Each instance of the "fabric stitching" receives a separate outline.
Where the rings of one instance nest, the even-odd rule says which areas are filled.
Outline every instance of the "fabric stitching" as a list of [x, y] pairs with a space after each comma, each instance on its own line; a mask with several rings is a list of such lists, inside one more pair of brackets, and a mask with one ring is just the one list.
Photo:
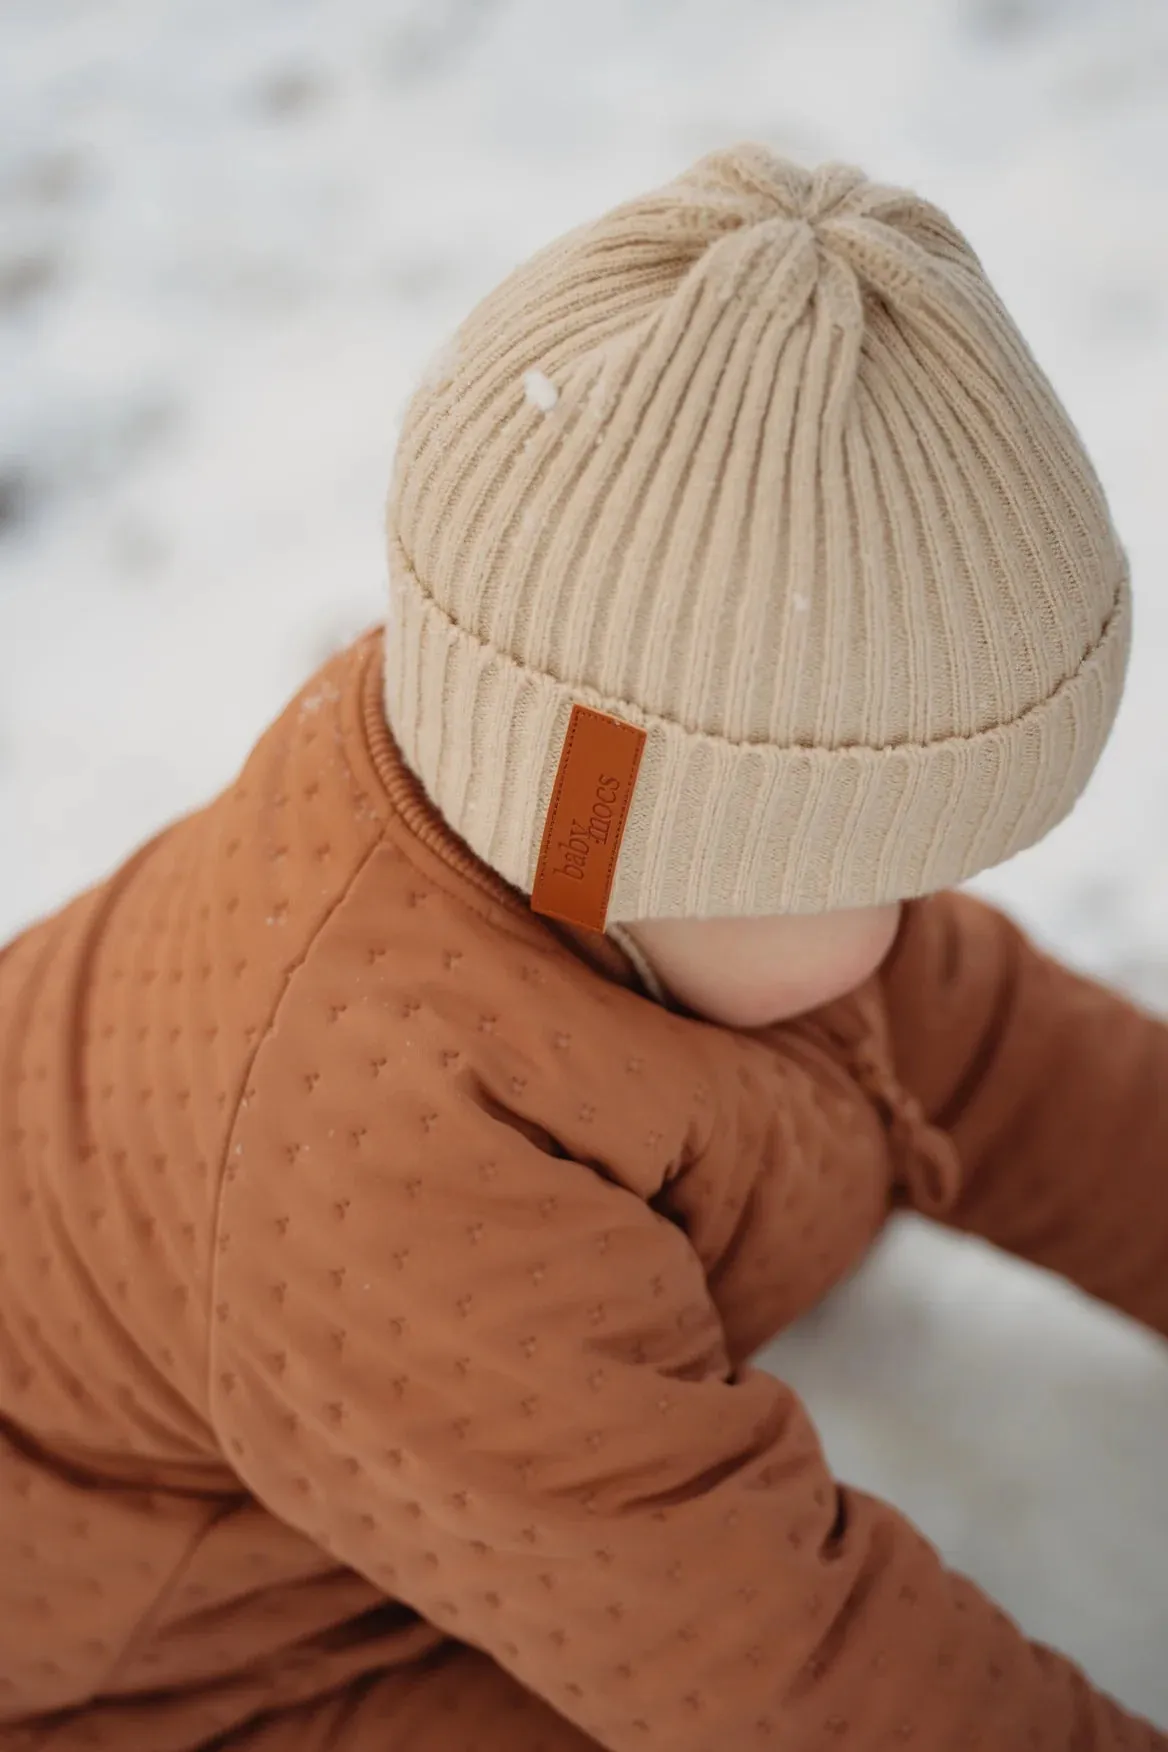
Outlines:
[[[69, 1706], [69, 1716], [91, 1705], [120, 1701], [110, 1690], [119, 1673], [126, 1667], [149, 1628], [155, 1622], [213, 1526], [234, 1512], [234, 1504], [229, 1504], [195, 1529], [174, 1562], [165, 1582], [156, 1592], [148, 1605], [126, 1634], [120, 1650], [110, 1663], [99, 1682], [86, 1697]], [[57, 1724], [47, 1728], [45, 1737], [32, 1743], [27, 1752], [38, 1752], [51, 1747]]]
[[[206, 1310], [208, 1337], [205, 1370], [205, 1395], [210, 1415], [213, 1397], [212, 1386], [215, 1360], [214, 1311], [218, 1293], [220, 1255], [218, 1247], [226, 1184], [226, 1171], [246, 1089], [258, 1055], [272, 1034], [297, 974], [303, 969], [322, 935], [339, 909], [346, 901], [372, 858], [385, 844], [384, 827], [354, 869], [348, 881], [321, 919], [297, 958], [289, 965], [264, 1029], [246, 1059], [217, 1171], [214, 1215], [210, 1239], [212, 1261]], [[210, 1420], [213, 1431], [216, 1425], [212, 1414]]]

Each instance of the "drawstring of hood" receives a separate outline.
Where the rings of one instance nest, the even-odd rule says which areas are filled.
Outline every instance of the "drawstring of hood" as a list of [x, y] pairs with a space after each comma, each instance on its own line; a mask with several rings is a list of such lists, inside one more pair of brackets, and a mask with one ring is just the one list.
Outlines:
[[961, 1195], [963, 1180], [960, 1158], [951, 1137], [929, 1121], [919, 1100], [906, 1090], [894, 1073], [890, 1052], [876, 1050], [888, 1031], [876, 991], [866, 988], [819, 1018], [822, 1030], [841, 1053], [852, 1075], [880, 1116], [891, 1145], [895, 1167], [894, 1190], [911, 1209], [935, 1218], [950, 1212]]
[[868, 1050], [862, 1050], [853, 1061], [854, 1072], [862, 1088], [883, 1117], [894, 1152], [897, 1169], [897, 1190], [902, 1190], [910, 1207], [935, 1218], [951, 1210], [962, 1189], [962, 1172], [959, 1157], [951, 1138], [929, 1122], [920, 1104]]

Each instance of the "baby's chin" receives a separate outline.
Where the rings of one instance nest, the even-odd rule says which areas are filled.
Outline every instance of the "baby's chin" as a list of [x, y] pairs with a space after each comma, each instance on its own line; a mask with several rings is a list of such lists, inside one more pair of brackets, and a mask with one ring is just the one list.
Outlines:
[[731, 1029], [744, 1032], [776, 1026], [813, 1013], [843, 998], [866, 982], [874, 970], [874, 966], [860, 977], [827, 981], [774, 990], [721, 995], [716, 1000], [706, 999], [698, 1013], [706, 1020]]
[[713, 992], [704, 990], [694, 1008], [704, 1019], [741, 1032], [776, 1026], [815, 1012], [852, 994], [873, 978], [889, 954], [898, 932], [899, 912], [888, 919], [887, 928], [839, 960], [826, 960], [822, 966], [784, 979], [782, 975], [763, 977]]

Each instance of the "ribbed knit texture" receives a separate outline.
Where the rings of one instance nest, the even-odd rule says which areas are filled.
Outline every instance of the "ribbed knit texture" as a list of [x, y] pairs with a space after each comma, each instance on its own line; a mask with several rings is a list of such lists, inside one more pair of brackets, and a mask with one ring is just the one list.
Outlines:
[[528, 892], [571, 705], [578, 700], [645, 727], [648, 737], [608, 919], [827, 910], [913, 896], [966, 879], [1039, 839], [1068, 812], [1094, 768], [1118, 707], [1131, 629], [1125, 562], [1101, 488], [1073, 427], [961, 235], [931, 204], [836, 165], [810, 173], [750, 146], [706, 159], [674, 183], [564, 238], [520, 269], [472, 314], [411, 405], [401, 440], [389, 512], [391, 595], [386, 671], [387, 712], [401, 750], [450, 826], [507, 880]]

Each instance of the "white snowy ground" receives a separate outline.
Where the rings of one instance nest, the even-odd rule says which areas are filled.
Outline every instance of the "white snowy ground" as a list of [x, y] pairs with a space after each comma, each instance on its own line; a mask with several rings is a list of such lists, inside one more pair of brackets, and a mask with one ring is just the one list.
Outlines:
[[[325, 653], [380, 612], [382, 491], [398, 413], [411, 381], [474, 297], [547, 236], [737, 137], [756, 136], [803, 156], [843, 156], [923, 188], [960, 217], [1093, 446], [1130, 546], [1139, 590], [1138, 646], [1127, 707], [1102, 772], [1073, 824], [988, 886], [1061, 952], [1168, 1007], [1168, 535], [1164, 520], [1168, 367], [1168, 6], [1153, 0], [498, 0], [4, 0], [0, 39], [0, 937], [102, 872], [151, 829], [223, 783], [284, 697]], [[1034, 1274], [906, 1225], [854, 1283], [775, 1349], [775, 1360], [809, 1397], [840, 1473], [890, 1495], [1036, 1633], [1072, 1652], [1126, 1703], [1168, 1723], [1168, 1351]]]

